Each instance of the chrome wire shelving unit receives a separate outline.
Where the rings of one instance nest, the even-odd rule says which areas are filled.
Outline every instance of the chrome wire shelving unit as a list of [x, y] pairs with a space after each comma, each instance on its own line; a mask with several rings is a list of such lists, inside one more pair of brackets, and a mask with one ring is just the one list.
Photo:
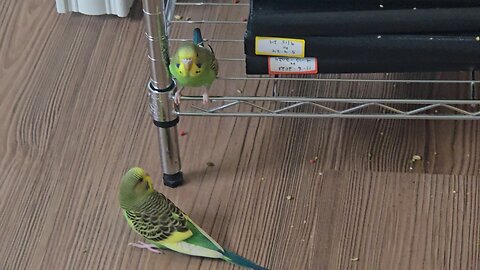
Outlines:
[[[475, 72], [467, 73], [450, 80], [433, 75], [434, 79], [405, 79], [401, 76], [389, 76], [389, 74], [363, 74], [343, 75], [327, 74], [292, 76], [246, 75], [243, 48], [243, 34], [246, 26], [249, 6], [246, 0], [223, 0], [208, 2], [179, 1], [173, 0], [143, 0], [143, 8], [148, 57], [151, 69], [151, 78], [147, 86], [151, 114], [158, 133], [164, 184], [170, 187], [182, 185], [183, 177], [178, 142], [177, 126], [180, 116], [253, 117], [351, 118], [390, 119], [422, 119], [475, 120], [480, 119], [480, 102], [476, 97], [475, 88], [480, 82], [475, 79]], [[230, 54], [216, 55], [220, 63], [220, 73], [213, 87], [224, 92], [219, 96], [211, 96], [211, 104], [203, 105], [201, 96], [183, 96], [181, 106], [174, 106], [173, 95], [177, 88], [168, 71], [169, 53], [181, 42], [191, 40], [191, 30], [188, 35], [185, 27], [174, 28], [186, 24], [210, 29], [204, 36], [206, 42], [214, 48], [221, 47]], [[205, 9], [202, 13], [194, 10], [193, 14], [205, 17], [213, 14], [215, 18], [237, 18], [229, 20], [188, 18], [188, 14], [179, 13], [191, 9]], [[438, 89], [443, 91], [449, 99], [429, 98], [427, 94]], [[400, 98], [385, 98], [387, 88], [389, 94], [408, 93]], [[233, 29], [237, 30], [239, 36], [217, 36], [219, 32], [234, 33]], [[228, 63], [227, 73], [222, 67], [222, 63]], [[361, 93], [362, 98], [356, 98], [354, 92]], [[243, 88], [243, 92], [237, 88], [240, 83]], [[240, 11], [244, 12], [243, 17], [238, 17]], [[465, 94], [457, 95], [462, 90]], [[422, 95], [416, 95], [424, 90]]]
[[[184, 96], [182, 100], [189, 101], [190, 105], [177, 108], [175, 113], [182, 116], [253, 117], [296, 117], [319, 118], [361, 118], [406, 119], [473, 120], [480, 119], [480, 101], [475, 98], [475, 88], [480, 81], [476, 79], [474, 71], [465, 79], [372, 79], [370, 74], [365, 74], [360, 78], [336, 78], [326, 74], [321, 74], [305, 77], [258, 75], [245, 75], [245, 73], [232, 76], [219, 76], [218, 81], [225, 81], [224, 85], [228, 86], [232, 83], [242, 81], [272, 81], [272, 96], [219, 96], [211, 98], [212, 104], [205, 106], [201, 104], [201, 97], [195, 96]], [[324, 97], [320, 94], [314, 97], [298, 96], [278, 96], [276, 89], [279, 83], [286, 82], [332, 82], [346, 84], [353, 88], [358, 83], [409, 85], [417, 85], [420, 91], [422, 87], [431, 87], [435, 85], [451, 86], [453, 88], [465, 87], [470, 93], [469, 98], [455, 99], [434, 99], [384, 98], [380, 97], [362, 98], [346, 98]], [[248, 7], [249, 3], [241, 2], [202, 2], [169, 0], [166, 7], [168, 33], [174, 27], [187, 24], [199, 27], [203, 25], [217, 25], [228, 28], [234, 25], [247, 25], [246, 20], [220, 20], [205, 18], [201, 19], [189, 18], [177, 8], [182, 7], [189, 7], [197, 9], [207, 8], [238, 9]], [[214, 47], [219, 43], [230, 43], [243, 44], [242, 36], [231, 38], [208, 36], [204, 39]], [[244, 51], [240, 51], [234, 55], [218, 55], [217, 59], [221, 62], [233, 62], [239, 65], [245, 65], [245, 60], [242, 56]], [[172, 46], [176, 43], [192, 40], [187, 36], [177, 36], [169, 35], [169, 41]], [[232, 86], [231, 93], [236, 92]], [[313, 108], [305, 110], [301, 108]], [[176, 16], [183, 18], [179, 20]]]

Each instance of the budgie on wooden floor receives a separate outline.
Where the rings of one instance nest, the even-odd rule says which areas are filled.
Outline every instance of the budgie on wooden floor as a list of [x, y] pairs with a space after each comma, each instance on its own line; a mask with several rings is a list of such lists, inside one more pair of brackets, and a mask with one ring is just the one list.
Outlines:
[[159, 249], [166, 249], [189, 255], [218, 259], [221, 259], [239, 266], [256, 270], [268, 270], [234, 253], [223, 248], [184, 213], [162, 194], [158, 192], [153, 188], [150, 176], [141, 168], [136, 167], [129, 170], [123, 177], [121, 181], [119, 195], [120, 206], [129, 225], [138, 233], [147, 239], [147, 243], [140, 242], [132, 245], [141, 248], [145, 248], [153, 252], [159, 253]]
[[[177, 50], [174, 56], [171, 58], [169, 68], [170, 72], [175, 79], [178, 85], [184, 87], [204, 87], [203, 100], [204, 104], [208, 103], [209, 99], [208, 91], [218, 74], [218, 64], [213, 49], [209, 46], [210, 49], [205, 48], [199, 27], [193, 30], [193, 42], [188, 42], [181, 45]], [[181, 92], [184, 88], [179, 88], [175, 94], [174, 98], [176, 105], [180, 103]]]

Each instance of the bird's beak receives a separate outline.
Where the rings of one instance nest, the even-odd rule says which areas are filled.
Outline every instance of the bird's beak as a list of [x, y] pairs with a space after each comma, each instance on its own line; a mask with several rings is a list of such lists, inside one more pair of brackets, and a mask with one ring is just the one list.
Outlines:
[[182, 62], [184, 65], [186, 70], [190, 70], [190, 68], [192, 64], [192, 59], [190, 58], [185, 58], [181, 60], [183, 61]]

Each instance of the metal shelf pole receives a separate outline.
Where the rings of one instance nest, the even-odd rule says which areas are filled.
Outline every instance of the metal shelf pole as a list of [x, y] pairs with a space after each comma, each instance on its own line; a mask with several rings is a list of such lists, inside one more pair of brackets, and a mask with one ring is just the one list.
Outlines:
[[169, 73], [168, 68], [169, 61], [167, 28], [165, 23], [164, 0], [143, 0], [143, 6], [145, 30], [145, 34], [148, 46], [148, 57], [151, 67], [151, 79], [148, 85], [148, 93], [150, 104], [150, 109], [154, 123], [158, 129], [161, 165], [162, 165], [164, 184], [172, 188], [181, 185], [183, 181], [183, 175], [181, 171], [181, 166], [178, 143], [178, 135], [176, 127], [179, 121], [179, 116], [174, 113], [174, 104], [171, 95], [175, 91], [176, 86]]

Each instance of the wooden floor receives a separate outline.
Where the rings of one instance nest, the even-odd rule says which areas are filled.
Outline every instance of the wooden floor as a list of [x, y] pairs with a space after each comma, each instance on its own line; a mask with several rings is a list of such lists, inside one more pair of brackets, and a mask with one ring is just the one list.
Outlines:
[[[161, 185], [157, 136], [149, 114], [145, 86], [149, 76], [140, 3], [135, 5], [129, 18], [110, 16], [89, 17], [77, 14], [57, 15], [53, 0], [26, 1], [0, 0], [0, 202], [0, 269], [234, 269], [230, 264], [169, 253], [159, 255], [127, 246], [129, 242], [140, 240], [129, 228], [121, 215], [117, 199], [119, 179], [128, 167], [136, 165], [144, 167], [157, 179], [155, 185], [225, 247], [272, 269], [382, 269], [479, 270], [480, 266], [480, 127], [479, 122], [443, 121], [270, 119], [182, 118], [179, 128], [189, 134], [179, 138], [186, 185], [171, 190]], [[279, 91], [301, 95], [372, 96], [422, 97], [426, 96], [461, 97], [464, 92], [432, 86], [427, 90], [412, 86], [368, 86], [354, 87], [350, 84], [329, 84], [327, 88], [315, 83], [283, 83]], [[271, 84], [254, 82], [230, 85], [219, 80], [212, 91], [221, 94], [234, 94], [239, 87], [248, 95], [271, 94]], [[195, 19], [210, 15], [220, 19], [241, 19], [247, 10], [237, 13], [216, 7], [201, 11], [194, 7], [179, 10]], [[206, 25], [205, 35], [236, 35], [242, 37], [243, 26], [234, 26], [233, 30]], [[216, 44], [216, 50], [220, 57], [241, 51], [241, 45]], [[221, 74], [243, 73], [243, 67], [221, 62]], [[189, 25], [178, 25], [172, 30], [177, 37], [187, 37], [192, 29]], [[413, 155], [420, 155], [422, 160], [410, 164]], [[213, 162], [215, 167], [207, 167], [206, 162]], [[309, 163], [318, 156], [317, 163]]]

